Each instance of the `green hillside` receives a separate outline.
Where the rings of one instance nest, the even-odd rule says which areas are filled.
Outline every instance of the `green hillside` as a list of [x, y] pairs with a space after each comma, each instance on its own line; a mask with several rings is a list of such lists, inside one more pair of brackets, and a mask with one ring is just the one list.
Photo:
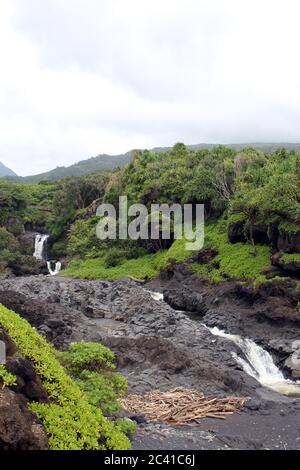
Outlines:
[[51, 182], [56, 181], [73, 176], [80, 176], [101, 171], [108, 171], [118, 167], [122, 167], [128, 163], [129, 163], [132, 158], [132, 152], [127, 152], [129, 153], [114, 156], [108, 155], [100, 155], [77, 163], [68, 167], [58, 167], [50, 171], [41, 174], [24, 177], [14, 177], [14, 174], [10, 175], [1, 175], [4, 176], [12, 176], [11, 180], [15, 182], [26, 183], [26, 184], [37, 183], [46, 181]]

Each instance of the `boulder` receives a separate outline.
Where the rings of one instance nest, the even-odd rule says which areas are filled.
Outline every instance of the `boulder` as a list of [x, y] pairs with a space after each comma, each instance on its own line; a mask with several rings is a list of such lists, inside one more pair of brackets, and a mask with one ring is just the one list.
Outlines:
[[50, 302], [49, 303], [42, 301], [30, 299], [18, 292], [8, 290], [0, 291], [0, 303], [19, 314], [24, 318], [58, 348], [62, 348], [65, 343], [68, 339], [70, 335], [74, 321], [74, 314], [70, 314], [68, 315], [64, 308], [57, 303], [56, 293], [55, 290], [49, 298]]
[[17, 385], [13, 388], [17, 393], [21, 393], [26, 399], [46, 403], [49, 401], [47, 393], [43, 386], [41, 379], [37, 375], [33, 366], [30, 361], [22, 357], [15, 357], [7, 360], [6, 367], [9, 372], [13, 374], [17, 377]]
[[176, 310], [182, 311], [195, 312], [200, 316], [204, 316], [207, 311], [207, 307], [202, 294], [197, 293], [189, 290], [185, 288], [186, 289], [166, 290], [164, 293], [164, 299], [170, 306]]
[[2, 389], [0, 392], [0, 450], [48, 450], [48, 440], [45, 432], [42, 426], [38, 421], [34, 414], [29, 411], [22, 396], [8, 389]]
[[293, 378], [298, 379], [300, 379], [300, 348], [299, 350], [294, 352], [285, 362], [285, 366], [290, 372]]
[[15, 260], [8, 262], [8, 266], [12, 273], [17, 277], [42, 274], [47, 275], [48, 273], [47, 263], [45, 261], [36, 259], [32, 256], [28, 256], [24, 255], [19, 257]]

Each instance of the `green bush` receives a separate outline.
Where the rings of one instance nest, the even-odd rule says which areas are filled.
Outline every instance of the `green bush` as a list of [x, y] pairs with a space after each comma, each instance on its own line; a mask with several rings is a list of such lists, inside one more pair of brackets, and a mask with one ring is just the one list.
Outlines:
[[67, 270], [63, 271], [63, 275], [76, 278], [93, 279], [106, 279], [110, 280], [125, 279], [130, 276], [139, 279], [152, 278], [158, 275], [161, 270], [167, 267], [170, 262], [174, 260], [180, 262], [187, 260], [193, 254], [185, 249], [186, 239], [177, 239], [168, 250], [162, 251], [152, 254], [145, 254], [136, 259], [125, 259], [118, 265], [114, 267], [106, 267], [104, 257], [99, 258], [79, 260], [77, 259], [71, 262]]
[[17, 251], [19, 251], [19, 244], [13, 235], [9, 232], [8, 232], [6, 228], [2, 227], [0, 227], [0, 259], [4, 259], [5, 261], [9, 257], [8, 254], [13, 254]]
[[116, 248], [112, 248], [114, 249], [109, 250], [105, 258], [105, 260], [104, 264], [106, 268], [110, 268], [118, 266], [125, 259], [124, 254], [124, 252]]
[[[0, 305], [0, 324], [15, 343], [20, 353], [33, 362], [36, 372], [41, 378], [51, 400], [50, 404], [31, 403], [30, 408], [41, 420], [48, 434], [51, 450], [81, 450], [102, 449], [125, 450], [130, 449], [130, 442], [120, 428], [105, 418], [100, 409], [90, 404], [85, 395], [59, 362], [57, 358], [57, 353], [53, 347], [25, 320], [15, 313]], [[105, 351], [104, 358], [111, 357]]]
[[114, 353], [104, 346], [98, 343], [79, 342], [71, 344], [68, 351], [62, 354], [62, 358], [65, 365], [70, 371], [71, 373], [76, 375], [85, 370], [94, 371], [105, 369], [115, 369], [115, 365], [114, 363], [115, 357]]
[[56, 259], [63, 257], [67, 255], [67, 240], [63, 239], [54, 243], [53, 244], [51, 248], [51, 256], [54, 258], [52, 259], [58, 258]]
[[83, 391], [91, 404], [101, 409], [105, 416], [110, 416], [114, 415], [122, 409], [118, 401], [119, 398], [124, 396], [127, 389], [127, 380], [120, 374], [113, 372], [104, 372], [106, 371], [99, 372], [83, 371], [78, 376], [77, 382], [79, 386]]
[[265, 271], [271, 266], [270, 260], [271, 254], [269, 247], [265, 246], [258, 246], [256, 256], [253, 256], [253, 250], [251, 245], [240, 243], [232, 244], [228, 242], [226, 227], [226, 223], [220, 221], [219, 223], [207, 224], [205, 230], [205, 247], [214, 248], [218, 253], [210, 263], [203, 265], [194, 262], [190, 266], [193, 271], [197, 272], [200, 276], [208, 279], [215, 283], [217, 283], [231, 279], [240, 280], [254, 280], [263, 276]]
[[16, 376], [7, 371], [7, 370], [5, 366], [6, 365], [0, 364], [0, 383], [2, 383], [2, 386], [3, 388], [8, 387], [15, 385], [16, 385]]
[[71, 344], [68, 351], [61, 354], [61, 358], [66, 368], [84, 393], [91, 405], [99, 407], [106, 416], [113, 416], [122, 409], [118, 399], [124, 396], [127, 389], [127, 380], [122, 376], [114, 371], [115, 367], [115, 356], [109, 349], [98, 343], [93, 343], [82, 342]]
[[285, 253], [281, 256], [281, 260], [285, 263], [297, 262], [300, 263], [300, 253]]

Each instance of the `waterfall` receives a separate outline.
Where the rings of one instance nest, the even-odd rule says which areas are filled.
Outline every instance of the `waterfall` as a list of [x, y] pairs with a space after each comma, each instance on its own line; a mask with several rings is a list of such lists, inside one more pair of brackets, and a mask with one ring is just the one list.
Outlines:
[[[203, 324], [204, 327], [209, 330], [212, 335], [223, 338], [236, 344], [245, 356], [245, 359], [232, 352], [232, 356], [242, 367], [245, 372], [246, 373], [254, 378], [262, 385], [277, 392], [287, 396], [300, 397], [300, 382], [286, 379], [274, 362], [271, 354], [266, 351], [252, 340], [236, 335], [228, 334], [216, 327], [210, 328]], [[164, 295], [157, 292], [151, 291], [150, 293], [152, 298], [157, 301], [161, 301], [164, 300]]]
[[152, 298], [153, 299], [157, 301], [163, 301], [164, 299], [164, 295], [161, 293], [152, 291], [148, 291], [150, 294]]
[[243, 353], [246, 359], [239, 356], [233, 352], [232, 355], [236, 362], [240, 364], [245, 372], [254, 378], [264, 386], [287, 396], [296, 396], [300, 397], [300, 382], [294, 382], [284, 378], [283, 374], [275, 364], [271, 355], [252, 340], [235, 335], [228, 334], [216, 327], [212, 328], [203, 325], [214, 335], [231, 341], [236, 344]]
[[61, 262], [57, 262], [56, 261], [54, 271], [52, 268], [52, 261], [47, 261], [47, 264], [48, 270], [51, 276], [55, 276], [58, 275], [61, 270]]
[[[33, 256], [37, 259], [42, 260], [47, 260], [47, 240], [49, 239], [49, 235], [37, 234], [35, 240], [35, 248]], [[61, 262], [56, 262], [54, 267], [56, 268], [52, 269], [52, 263], [54, 263], [55, 262], [49, 260], [47, 263], [48, 270], [50, 275], [53, 276], [58, 275], [61, 270]]]
[[42, 260], [44, 260], [46, 257], [46, 250], [47, 240], [49, 237], [49, 235], [47, 235], [37, 234], [35, 240], [35, 248], [33, 256], [37, 259]]

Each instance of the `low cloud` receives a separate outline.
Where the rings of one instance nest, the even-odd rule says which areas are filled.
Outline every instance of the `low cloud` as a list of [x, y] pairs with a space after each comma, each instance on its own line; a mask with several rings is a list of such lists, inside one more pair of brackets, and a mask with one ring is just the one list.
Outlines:
[[212, 142], [299, 141], [300, 65], [298, 61], [298, 22], [300, 7], [296, 0], [279, 1], [195, 0], [172, 0], [142, 2], [135, 0], [42, 0], [0, 0], [0, 50], [2, 63], [0, 81], [0, 160], [22, 175], [45, 171], [59, 165], [67, 165], [100, 153], [122, 153], [132, 148], [171, 145], [179, 140], [189, 143]]

